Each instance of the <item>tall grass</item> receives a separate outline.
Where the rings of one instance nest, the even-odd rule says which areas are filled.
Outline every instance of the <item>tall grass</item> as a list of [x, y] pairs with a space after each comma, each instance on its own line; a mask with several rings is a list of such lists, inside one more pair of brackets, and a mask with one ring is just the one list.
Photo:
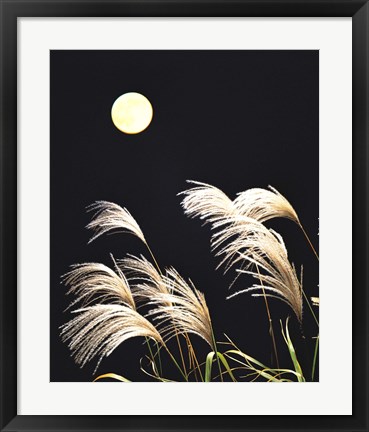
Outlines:
[[[138, 223], [127, 209], [106, 201], [98, 201], [87, 208], [94, 213], [87, 228], [93, 231], [90, 242], [109, 232], [134, 234], [146, 247], [150, 258], [129, 254], [124, 258], [115, 260], [112, 255], [112, 268], [100, 263], [88, 263], [76, 264], [61, 278], [73, 298], [68, 309], [72, 309], [72, 318], [61, 327], [61, 338], [69, 347], [76, 363], [82, 367], [92, 360], [97, 359], [94, 375], [104, 358], [110, 355], [120, 344], [131, 338], [139, 337], [144, 339], [148, 353], [141, 361], [141, 370], [152, 379], [163, 382], [174, 381], [166, 372], [169, 361], [178, 369], [180, 379], [187, 381], [193, 380], [210, 381], [264, 380], [276, 382], [305, 380], [288, 328], [289, 317], [281, 328], [281, 333], [294, 368], [280, 368], [270, 306], [267, 299], [279, 299], [288, 305], [296, 317], [296, 323], [303, 326], [303, 299], [308, 302], [309, 309], [314, 313], [302, 287], [302, 275], [298, 277], [293, 263], [289, 261], [287, 248], [281, 234], [264, 226], [264, 222], [275, 217], [289, 218], [303, 229], [297, 213], [288, 200], [274, 188], [265, 189], [255, 188], [240, 192], [233, 201], [221, 190], [209, 184], [191, 181], [191, 188], [181, 193], [184, 212], [190, 217], [198, 217], [212, 226], [211, 249], [219, 259], [219, 267], [223, 267], [225, 272], [235, 269], [237, 279], [243, 275], [251, 276], [254, 282], [251, 286], [231, 294], [228, 299], [243, 294], [264, 298], [278, 367], [267, 366], [242, 351], [226, 336], [226, 342], [216, 341], [210, 313], [204, 295], [190, 279], [186, 279], [172, 267], [161, 269]], [[209, 350], [207, 356], [199, 360], [190, 335], [203, 341]], [[95, 377], [95, 381], [107, 378], [129, 383], [129, 378], [113, 371]], [[312, 359], [311, 375], [314, 380], [317, 361], [318, 337]], [[171, 341], [175, 337], [179, 350], [174, 350]], [[315, 296], [312, 304], [316, 305], [320, 302]], [[213, 370], [214, 362], [218, 367]], [[218, 347], [226, 347], [225, 351]]]

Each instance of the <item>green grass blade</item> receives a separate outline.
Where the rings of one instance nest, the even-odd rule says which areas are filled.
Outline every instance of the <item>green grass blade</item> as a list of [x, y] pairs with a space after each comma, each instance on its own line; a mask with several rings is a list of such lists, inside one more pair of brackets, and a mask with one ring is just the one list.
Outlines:
[[239, 356], [244, 358], [247, 361], [255, 364], [260, 367], [264, 369], [267, 369], [267, 366], [266, 366], [257, 360], [250, 356], [246, 354], [239, 350], [229, 350], [225, 353], [240, 355]]
[[[229, 350], [223, 354], [230, 360], [242, 365], [246, 369], [251, 371], [252, 375], [259, 376], [264, 378], [268, 381], [276, 382], [291, 381], [290, 379], [279, 378], [284, 375], [289, 374], [294, 375], [297, 379], [302, 378], [302, 375], [294, 370], [286, 369], [278, 369], [270, 368], [264, 365], [252, 357], [246, 354], [239, 350]], [[239, 356], [245, 361], [242, 361], [233, 356]]]
[[297, 376], [299, 382], [305, 382], [305, 378], [304, 378], [302, 370], [297, 358], [297, 356], [291, 339], [289, 333], [288, 324], [289, 318], [287, 318], [286, 322], [285, 333], [283, 330], [282, 322], [281, 324], [282, 334], [287, 345], [291, 359], [293, 363], [295, 370], [298, 375]]
[[231, 378], [233, 382], [237, 382], [237, 381], [234, 376], [230, 367], [225, 357], [221, 353], [217, 352], [218, 357], [223, 364]]
[[213, 360], [215, 353], [216, 352], [212, 351], [207, 355], [206, 361], [205, 378], [205, 382], [210, 382], [211, 380], [211, 373]]

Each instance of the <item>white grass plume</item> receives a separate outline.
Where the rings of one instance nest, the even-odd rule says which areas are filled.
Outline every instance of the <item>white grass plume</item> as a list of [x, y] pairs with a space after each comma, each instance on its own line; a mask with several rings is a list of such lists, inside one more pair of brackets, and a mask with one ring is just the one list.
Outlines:
[[174, 268], [168, 268], [163, 280], [167, 287], [167, 293], [163, 292], [157, 292], [151, 299], [150, 304], [157, 306], [147, 314], [159, 321], [163, 327], [159, 330], [166, 342], [177, 333], [192, 333], [204, 339], [214, 351], [216, 350], [213, 333], [210, 315], [205, 299], [204, 294], [197, 290], [190, 280], [188, 284]]
[[248, 237], [252, 237], [256, 240], [260, 234], [268, 235], [272, 233], [278, 238], [280, 245], [283, 249], [287, 257], [287, 250], [281, 236], [273, 230], [269, 230], [262, 224], [254, 219], [240, 215], [216, 220], [213, 226], [215, 231], [211, 237], [211, 246], [213, 251], [217, 250], [216, 256], [223, 256], [222, 261], [218, 264], [217, 268], [226, 263], [225, 268], [225, 273], [234, 265], [241, 260], [240, 253], [246, 249], [247, 249], [246, 241]]
[[126, 208], [123, 208], [114, 203], [106, 201], [97, 201], [88, 207], [88, 211], [94, 211], [95, 213], [91, 221], [87, 226], [87, 228], [93, 230], [94, 234], [89, 241], [90, 243], [100, 236], [108, 232], [123, 232], [130, 233], [136, 236], [146, 244], [147, 244], [143, 233], [137, 222]]
[[131, 283], [131, 289], [136, 300], [141, 301], [147, 301], [154, 297], [157, 293], [170, 294], [168, 287], [161, 275], [154, 265], [143, 256], [137, 257], [133, 255], [129, 255], [122, 260], [118, 260], [118, 264], [124, 271], [128, 279]]
[[288, 200], [273, 187], [269, 186], [269, 190], [258, 188], [253, 188], [237, 194], [237, 198], [233, 202], [236, 213], [252, 218], [262, 223], [272, 218], [288, 218], [300, 225], [299, 219], [296, 212]]
[[206, 222], [212, 222], [214, 219], [226, 217], [233, 214], [234, 209], [232, 200], [222, 191], [214, 186], [205, 183], [189, 180], [187, 180], [188, 183], [196, 185], [196, 186], [182, 192], [177, 195], [185, 195], [181, 203], [182, 206], [186, 215], [193, 218], [198, 217]]
[[62, 326], [61, 334], [63, 342], [69, 342], [69, 347], [77, 364], [82, 367], [96, 356], [99, 359], [95, 369], [95, 373], [102, 359], [108, 356], [123, 342], [131, 338], [140, 336], [153, 339], [163, 345], [162, 337], [156, 329], [149, 321], [134, 310], [129, 307], [122, 305], [98, 305], [78, 309], [73, 312], [78, 315]]
[[[294, 268], [288, 260], [287, 250], [281, 236], [277, 233], [264, 227], [262, 223], [272, 218], [279, 217], [289, 218], [301, 226], [296, 212], [288, 200], [275, 189], [269, 186], [270, 190], [255, 188], [239, 193], [233, 202], [219, 189], [207, 184], [190, 181], [197, 186], [181, 193], [185, 196], [182, 203], [185, 213], [191, 217], [197, 217], [211, 223], [214, 231], [211, 241], [213, 250], [218, 250], [217, 255], [223, 258], [218, 267], [224, 265], [226, 271], [236, 264], [241, 264], [237, 272], [250, 274], [260, 282], [233, 295], [248, 291], [263, 290], [270, 291], [289, 304], [301, 322], [302, 316], [302, 290]], [[261, 268], [261, 273], [255, 270]]]
[[[222, 230], [213, 236], [213, 247], [218, 250], [217, 255], [222, 256], [222, 264], [226, 263], [226, 270], [240, 262], [239, 272], [248, 274], [260, 282], [251, 287], [237, 292], [228, 298], [247, 292], [267, 290], [269, 296], [275, 296], [286, 302], [293, 310], [301, 323], [302, 317], [302, 290], [293, 265], [289, 262], [286, 248], [282, 238], [279, 234], [272, 230], [267, 229], [264, 225], [250, 218], [238, 216], [236, 221], [228, 220]], [[256, 296], [265, 294], [252, 294]]]
[[195, 181], [186, 181], [196, 186], [180, 193], [185, 196], [181, 203], [185, 213], [190, 217], [198, 217], [206, 222], [214, 223], [218, 220], [239, 215], [250, 217], [260, 222], [264, 222], [272, 218], [281, 217], [289, 218], [300, 225], [299, 219], [296, 212], [287, 199], [274, 188], [269, 186], [270, 190], [259, 188], [253, 188], [237, 194], [236, 199], [232, 201], [225, 193], [218, 188], [208, 184]]
[[64, 275], [62, 280], [65, 285], [69, 287], [68, 294], [75, 294], [76, 298], [69, 307], [79, 303], [83, 306], [87, 306], [93, 302], [108, 302], [121, 304], [125, 304], [135, 310], [135, 302], [128, 282], [121, 270], [116, 266], [116, 272], [104, 264], [98, 263], [85, 263], [73, 265], [71, 271]]

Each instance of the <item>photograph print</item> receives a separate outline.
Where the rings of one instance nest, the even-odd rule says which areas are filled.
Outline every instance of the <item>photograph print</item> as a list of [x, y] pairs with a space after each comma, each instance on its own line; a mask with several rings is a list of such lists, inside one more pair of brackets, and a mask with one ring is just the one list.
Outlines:
[[319, 381], [319, 50], [51, 50], [50, 55], [50, 382], [67, 382], [302, 382]]

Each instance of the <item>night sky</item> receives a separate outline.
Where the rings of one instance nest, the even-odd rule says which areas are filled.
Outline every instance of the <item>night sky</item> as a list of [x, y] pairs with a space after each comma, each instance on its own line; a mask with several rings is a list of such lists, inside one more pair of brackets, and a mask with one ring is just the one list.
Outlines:
[[[222, 270], [215, 270], [218, 261], [210, 251], [210, 228], [197, 219], [189, 219], [184, 214], [177, 194], [187, 188], [186, 180], [191, 179], [214, 184], [234, 199], [236, 193], [252, 187], [274, 186], [289, 200], [297, 212], [316, 249], [318, 249], [319, 197], [319, 51], [51, 51], [50, 186], [51, 211], [50, 344], [50, 381], [92, 381], [96, 360], [82, 369], [74, 364], [67, 346], [61, 342], [58, 327], [70, 319], [71, 314], [63, 311], [74, 298], [65, 296], [66, 289], [59, 281], [74, 263], [101, 262], [113, 266], [109, 254], [121, 259], [128, 253], [149, 255], [140, 240], [128, 234], [106, 235], [87, 245], [92, 233], [85, 228], [91, 217], [85, 207], [97, 200], [112, 201], [128, 209], [138, 222], [161, 267], [174, 266], [183, 277], [191, 279], [199, 290], [205, 293], [217, 341], [224, 341], [226, 333], [245, 352], [266, 364], [271, 365], [271, 346], [264, 300], [247, 294], [226, 301], [227, 294], [252, 285], [249, 277], [240, 278], [233, 289], [228, 288], [235, 275], [234, 270], [224, 276]], [[306, 379], [310, 378], [316, 326], [305, 304], [302, 330], [289, 306], [271, 298], [270, 304], [281, 367], [293, 368], [288, 352], [281, 336], [279, 321], [290, 315], [290, 330]], [[298, 226], [289, 220], [279, 219], [266, 224], [282, 234], [291, 260], [298, 270], [304, 264], [304, 288], [307, 296], [318, 296], [318, 263]], [[140, 92], [151, 101], [154, 111], [152, 123], [144, 132], [136, 135], [123, 134], [113, 125], [110, 114], [112, 104], [121, 93]], [[147, 353], [141, 338], [124, 343], [100, 364], [98, 374], [113, 372], [134, 380], [151, 380], [140, 371], [139, 359]], [[192, 337], [200, 360], [204, 361], [209, 348], [200, 338]], [[169, 365], [165, 374], [167, 378], [180, 379]]]

